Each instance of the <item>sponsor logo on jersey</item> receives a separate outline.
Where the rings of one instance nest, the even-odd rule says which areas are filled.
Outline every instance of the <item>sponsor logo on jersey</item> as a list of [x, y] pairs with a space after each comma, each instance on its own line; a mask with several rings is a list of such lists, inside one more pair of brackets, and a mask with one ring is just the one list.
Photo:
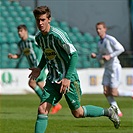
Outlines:
[[50, 60], [51, 60], [55, 59], [56, 55], [56, 53], [53, 49], [47, 48], [46, 48], [44, 52], [45, 52], [46, 57]]
[[29, 48], [25, 48], [23, 51], [24, 55], [26, 55], [26, 56], [30, 55], [30, 49]]

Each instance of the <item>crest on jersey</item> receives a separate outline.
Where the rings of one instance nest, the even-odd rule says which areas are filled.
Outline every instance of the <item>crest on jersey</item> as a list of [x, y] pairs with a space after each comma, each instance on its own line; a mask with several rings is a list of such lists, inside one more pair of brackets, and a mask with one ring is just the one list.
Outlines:
[[45, 52], [46, 57], [50, 60], [51, 60], [55, 59], [56, 55], [56, 53], [53, 49], [47, 48], [46, 48], [44, 52]]
[[29, 48], [25, 48], [23, 51], [24, 55], [26, 55], [26, 56], [30, 55], [30, 49]]

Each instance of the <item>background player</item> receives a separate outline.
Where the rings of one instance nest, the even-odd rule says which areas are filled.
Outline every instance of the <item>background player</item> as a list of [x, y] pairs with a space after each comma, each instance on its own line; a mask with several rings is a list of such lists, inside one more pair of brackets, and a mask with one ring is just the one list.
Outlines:
[[99, 34], [100, 40], [98, 44], [99, 53], [97, 55], [94, 53], [91, 54], [91, 57], [94, 58], [98, 58], [99, 60], [103, 59], [105, 62], [105, 70], [104, 72], [102, 84], [103, 84], [104, 94], [106, 97], [110, 105], [115, 105], [117, 107], [118, 111], [118, 115], [121, 116], [123, 115], [118, 106], [116, 100], [115, 102], [114, 96], [118, 96], [119, 95], [118, 90], [118, 86], [120, 85], [121, 75], [121, 67], [119, 59], [117, 58], [123, 51], [124, 53], [124, 49], [123, 47], [114, 37], [107, 34], [106, 33], [107, 29], [105, 24], [104, 22], [100, 22], [96, 24], [96, 29], [98, 36]]

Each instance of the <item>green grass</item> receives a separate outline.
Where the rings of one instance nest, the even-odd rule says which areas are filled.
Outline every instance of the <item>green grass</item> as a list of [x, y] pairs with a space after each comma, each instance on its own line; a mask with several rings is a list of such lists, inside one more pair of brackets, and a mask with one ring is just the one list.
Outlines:
[[[133, 133], [133, 100], [129, 97], [122, 97], [116, 98], [117, 101], [124, 115], [121, 119], [121, 126], [119, 129], [115, 129], [112, 122], [106, 117], [90, 118], [83, 118], [77, 119], [72, 116], [64, 98], [63, 96], [63, 99], [59, 102], [62, 104], [63, 108], [57, 114], [53, 115], [49, 115], [49, 122], [46, 133]], [[32, 94], [28, 94], [30, 95], [0, 95], [0, 133], [34, 133], [34, 126], [36, 119], [37, 110], [39, 103], [39, 99], [36, 95]], [[109, 107], [108, 103], [103, 95], [89, 94], [91, 95], [83, 95], [81, 101], [81, 105], [91, 104], [104, 107], [106, 108]]]

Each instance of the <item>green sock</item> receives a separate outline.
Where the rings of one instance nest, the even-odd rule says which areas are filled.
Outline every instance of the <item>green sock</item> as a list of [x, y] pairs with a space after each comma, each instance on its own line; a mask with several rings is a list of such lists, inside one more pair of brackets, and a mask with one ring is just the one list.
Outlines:
[[104, 116], [104, 109], [100, 107], [97, 106], [87, 105], [86, 106], [82, 106], [84, 111], [84, 117], [95, 117]]
[[36, 121], [35, 129], [35, 133], [44, 133], [46, 129], [48, 120], [48, 116], [44, 114], [39, 114]]
[[34, 90], [36, 93], [40, 98], [41, 99], [43, 93], [42, 89], [38, 86], [36, 86]]

